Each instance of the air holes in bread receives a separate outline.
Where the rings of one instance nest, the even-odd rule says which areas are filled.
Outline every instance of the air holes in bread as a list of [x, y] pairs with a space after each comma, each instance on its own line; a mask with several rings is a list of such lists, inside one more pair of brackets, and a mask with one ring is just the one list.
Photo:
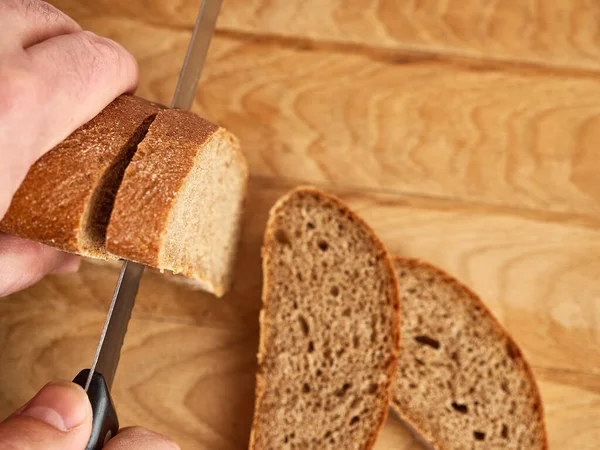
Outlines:
[[318, 241], [318, 245], [319, 249], [323, 251], [327, 251], [329, 247], [329, 245], [327, 241], [321, 239], [321, 240]]
[[308, 344], [308, 353], [313, 353], [314, 351], [314, 345], [313, 341], [310, 341]]
[[291, 440], [295, 438], [295, 433], [291, 433], [290, 435], [286, 435], [284, 438], [284, 443], [288, 443]]
[[336, 286], [332, 286], [330, 290], [330, 292], [332, 296], [337, 297], [339, 294], [339, 288]]
[[274, 234], [275, 240], [279, 243], [283, 245], [287, 245], [290, 246], [291, 242], [287, 234], [284, 230], [280, 229], [277, 229]]
[[304, 335], [307, 336], [309, 335], [310, 329], [308, 323], [304, 317], [303, 316], [299, 316], [298, 319], [301, 329]]
[[509, 433], [508, 426], [505, 424], [503, 424], [502, 428], [501, 435], [503, 439], [508, 439], [509, 437]]
[[428, 346], [437, 350], [438, 349], [440, 348], [440, 342], [437, 340], [428, 336], [424, 335], [418, 335], [420, 336], [415, 336], [414, 340], [420, 344]]
[[461, 404], [454, 402], [451, 405], [454, 410], [460, 413], [466, 414], [467, 412], [468, 414], [468, 406], [465, 404]]
[[342, 387], [335, 392], [335, 394], [337, 397], [341, 397], [345, 396], [345, 395], [352, 386], [351, 383], [345, 383]]
[[304, 384], [302, 388], [302, 392], [306, 394], [306, 393], [310, 393], [311, 389], [309, 384], [305, 383]]
[[475, 439], [476, 440], [481, 441], [485, 440], [485, 433], [480, 431], [474, 431], [473, 435]]
[[354, 416], [350, 421], [350, 425], [354, 425], [358, 423], [359, 422], [359, 418], [358, 416]]

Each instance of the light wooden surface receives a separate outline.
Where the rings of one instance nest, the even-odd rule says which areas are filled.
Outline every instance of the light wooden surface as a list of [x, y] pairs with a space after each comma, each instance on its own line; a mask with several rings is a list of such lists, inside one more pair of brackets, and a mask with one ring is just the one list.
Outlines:
[[[552, 450], [600, 448], [600, 181], [600, 80], [599, 4], [588, 0], [529, 2], [513, 0], [477, 1], [226, 0], [193, 109], [239, 134], [251, 166], [250, 192], [234, 290], [222, 300], [172, 284], [156, 273], [145, 274], [123, 352], [114, 394], [124, 425], [139, 424], [173, 436], [184, 449], [246, 449], [252, 411], [261, 281], [260, 244], [268, 210], [278, 197], [297, 184], [314, 183], [342, 197], [365, 218], [394, 253], [427, 259], [452, 273], [478, 292], [519, 343], [534, 368], [543, 396]], [[113, 268], [86, 263], [77, 275], [50, 277], [24, 292], [0, 300], [0, 417], [10, 413], [52, 377], [71, 378], [91, 361], [117, 274]], [[92, 30], [123, 43], [139, 59], [142, 74], [139, 95], [168, 104], [175, 85], [199, 1], [54, 0], [56, 4]], [[377, 449], [416, 450], [426, 448], [399, 422], [391, 416], [378, 442]]]
[[[245, 143], [252, 174], [337, 185], [381, 189], [469, 201], [595, 216], [600, 215], [600, 159], [595, 156], [600, 138], [600, 80], [596, 74], [577, 75], [534, 68], [499, 65], [479, 60], [438, 61], [423, 55], [391, 56], [363, 49], [339, 49], [314, 43], [305, 45], [274, 38], [220, 34], [213, 40], [194, 110], [235, 131]], [[191, 32], [156, 26], [121, 17], [106, 17], [100, 14], [79, 19], [86, 26], [100, 31], [124, 44], [139, 58], [142, 74], [139, 93], [169, 105]]]
[[[478, 0], [225, 0], [218, 29], [240, 35], [250, 35], [284, 37], [298, 39], [306, 38], [320, 42], [356, 45], [386, 49], [396, 52], [413, 52], [439, 56], [462, 56], [580, 70], [600, 70], [600, 4], [592, 0], [546, 0], [542, 1], [500, 0], [483, 2]], [[111, 0], [97, 0], [93, 2], [82, 2], [78, 0], [54, 0], [67, 11], [80, 17], [98, 14], [132, 18], [153, 24], [175, 28], [192, 28], [199, 0], [145, 0], [143, 9], [138, 6], [142, 1], [118, 2]]]

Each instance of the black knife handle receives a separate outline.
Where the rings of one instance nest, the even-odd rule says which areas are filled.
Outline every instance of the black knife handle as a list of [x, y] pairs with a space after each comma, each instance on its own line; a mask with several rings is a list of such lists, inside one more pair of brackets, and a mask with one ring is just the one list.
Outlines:
[[[94, 372], [87, 394], [92, 407], [93, 415], [92, 430], [90, 438], [85, 450], [100, 450], [104, 447], [105, 443], [117, 434], [119, 427], [118, 418], [116, 412], [108, 387], [102, 374]], [[73, 382], [85, 388], [85, 386], [90, 369], [83, 369], [75, 378]]]

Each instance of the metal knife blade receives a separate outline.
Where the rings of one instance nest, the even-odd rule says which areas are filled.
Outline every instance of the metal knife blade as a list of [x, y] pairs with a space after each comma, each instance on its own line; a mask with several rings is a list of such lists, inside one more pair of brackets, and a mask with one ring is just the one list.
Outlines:
[[171, 108], [185, 109], [189, 109], [193, 102], [195, 94], [214, 31], [221, 6], [223, 0], [203, 0], [199, 11], [180, 75], [171, 104]]
[[[121, 350], [135, 300], [140, 280], [144, 270], [143, 265], [129, 261], [125, 261], [122, 266], [107, 317], [96, 352], [94, 360], [85, 385], [85, 390], [88, 390], [95, 371], [103, 375], [110, 390], [112, 385], [120, 357]], [[203, 0], [201, 4], [171, 104], [171, 108], [189, 109], [192, 104], [221, 6], [222, 0]]]
[[94, 372], [97, 371], [103, 375], [109, 389], [111, 389], [120, 357], [120, 352], [122, 347], [138, 289], [141, 276], [145, 266], [125, 260], [122, 266], [118, 280], [96, 352], [84, 389], [88, 391]]

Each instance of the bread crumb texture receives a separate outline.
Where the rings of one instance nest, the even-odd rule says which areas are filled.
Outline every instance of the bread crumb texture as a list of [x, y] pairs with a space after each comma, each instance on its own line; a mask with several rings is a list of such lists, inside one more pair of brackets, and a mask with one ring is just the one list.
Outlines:
[[248, 176], [247, 166], [238, 141], [232, 134], [190, 112], [178, 110], [162, 110], [157, 115], [126, 171], [117, 196], [107, 232], [107, 250], [113, 254], [163, 270], [167, 270], [193, 278], [205, 289], [218, 295], [223, 295], [231, 284]]
[[360, 449], [371, 448], [387, 415], [392, 380], [395, 374], [399, 347], [399, 303], [397, 282], [390, 257], [371, 229], [339, 200], [311, 188], [300, 188], [280, 200], [271, 210], [263, 248], [263, 266], [264, 276], [256, 408], [250, 448], [258, 449]]
[[437, 449], [446, 450], [484, 449], [531, 450], [548, 449], [541, 398], [531, 371], [518, 347], [475, 294], [458, 282], [436, 268], [419, 261], [397, 258], [395, 264], [399, 280], [403, 311], [402, 335], [403, 346], [393, 391], [393, 405], [400, 415], [418, 430]]

